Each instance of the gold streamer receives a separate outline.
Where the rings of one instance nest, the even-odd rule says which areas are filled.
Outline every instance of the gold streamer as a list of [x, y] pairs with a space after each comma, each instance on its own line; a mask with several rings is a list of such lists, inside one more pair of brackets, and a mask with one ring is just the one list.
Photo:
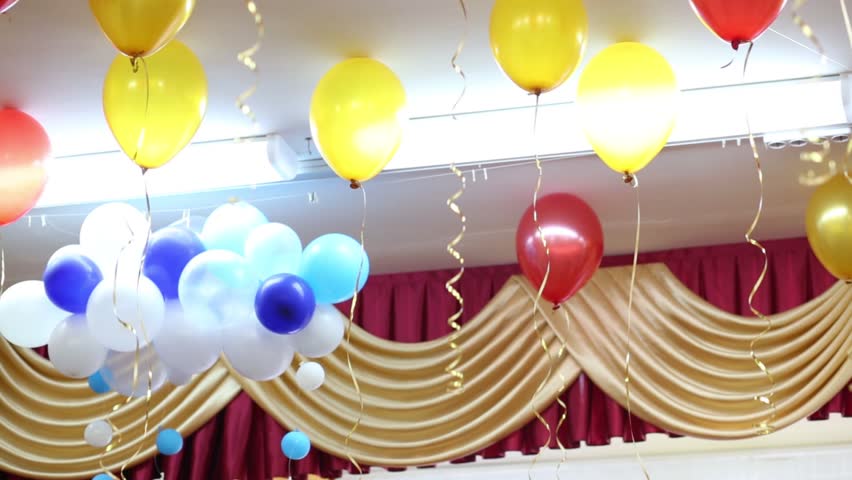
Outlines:
[[258, 72], [257, 63], [254, 57], [259, 51], [262, 45], [262, 41], [265, 34], [265, 28], [262, 16], [258, 9], [256, 2], [252, 0], [245, 0], [245, 4], [246, 8], [253, 18], [257, 31], [256, 41], [254, 45], [238, 54], [237, 58], [239, 62], [251, 71], [254, 76], [254, 82], [250, 88], [246, 90], [238, 96], [235, 103], [240, 112], [253, 122], [256, 122], [256, 117], [252, 109], [247, 103], [248, 99], [256, 93], [258, 86]]
[[[459, 264], [459, 270], [445, 285], [446, 290], [458, 302], [458, 310], [449, 317], [447, 322], [453, 332], [448, 338], [449, 348], [458, 354], [444, 370], [452, 377], [448, 389], [459, 391], [463, 389], [464, 373], [457, 369], [463, 358], [463, 354], [457, 342], [461, 332], [461, 326], [458, 322], [462, 317], [464, 310], [464, 300], [460, 292], [455, 286], [461, 279], [464, 273], [464, 258], [456, 248], [463, 239], [466, 229], [466, 218], [457, 202], [465, 192], [466, 186], [466, 180], [461, 170], [457, 168], [454, 157], [448, 169], [459, 178], [460, 189], [450, 196], [446, 202], [448, 207], [459, 219], [461, 225], [459, 233], [448, 243], [446, 250]], [[462, 91], [452, 108], [454, 120], [456, 109], [466, 92], [467, 82], [463, 69], [456, 63], [463, 49], [467, 35], [468, 14], [464, 0], [458, 0], [465, 20], [465, 32], [456, 49], [451, 61], [451, 68], [461, 77], [463, 84]]]
[[[764, 330], [750, 341], [749, 348], [749, 354], [757, 368], [765, 375], [770, 385], [768, 393], [755, 395], [754, 400], [767, 406], [770, 412], [767, 418], [755, 426], [759, 434], [763, 435], [771, 433], [775, 430], [773, 423], [776, 416], [776, 408], [773, 398], [775, 394], [776, 383], [774, 377], [767, 366], [758, 356], [756, 352], [756, 346], [762, 338], [772, 330], [772, 320], [761, 313], [754, 305], [753, 301], [765, 278], [768, 270], [768, 255], [764, 246], [752, 237], [760, 221], [762, 215], [764, 199], [764, 177], [759, 154], [751, 126], [747, 107], [745, 116], [748, 131], [749, 141], [757, 171], [760, 194], [756, 215], [745, 235], [746, 241], [760, 250], [764, 260], [762, 269], [748, 297], [748, 305], [752, 313], [766, 323]], [[750, 42], [743, 69], [743, 82], [745, 82], [749, 60], [754, 44]]]
[[635, 456], [646, 480], [650, 480], [650, 475], [639, 452], [638, 447], [636, 443], [632, 419], [632, 410], [630, 386], [631, 379], [630, 368], [632, 357], [631, 344], [633, 303], [640, 243], [641, 225], [641, 205], [639, 191], [639, 182], [638, 177], [634, 174], [625, 174], [623, 181], [634, 189], [636, 201], [636, 232], [635, 236], [631, 275], [630, 280], [628, 298], [627, 324], [626, 339], [626, 350], [624, 374], [624, 380], [628, 426], [629, 433]]
[[[555, 433], [556, 441], [561, 453], [560, 460], [557, 466], [556, 473], [557, 479], [560, 479], [560, 471], [562, 467], [567, 461], [567, 451], [559, 435], [561, 429], [567, 418], [568, 412], [567, 404], [561, 398], [567, 387], [567, 381], [561, 369], [559, 369], [560, 383], [561, 387], [556, 398], [556, 400], [561, 412], [556, 428]], [[557, 362], [561, 361], [564, 356], [567, 352], [567, 340], [564, 339], [557, 354]], [[564, 316], [566, 321], [566, 332], [570, 332], [571, 318], [566, 308], [560, 309]]]
[[848, 10], [846, 5], [845, 0], [839, 0], [840, 5], [844, 20], [844, 24], [847, 32], [847, 36], [850, 43], [850, 47], [852, 47], [852, 21], [850, 21], [850, 17], [848, 13]]
[[814, 46], [821, 57], [822, 61], [827, 61], [824, 48], [818, 38], [817, 38], [813, 29], [804, 19], [800, 13], [800, 9], [804, 7], [808, 0], [795, 0], [795, 1], [792, 11], [793, 20], [796, 26], [800, 29], [802, 33]]
[[532, 480], [532, 473], [544, 448], [549, 448], [553, 433], [549, 424], [535, 407], [534, 400], [542, 391], [552, 374], [554, 360], [552, 355], [539, 327], [538, 318], [538, 311], [540, 302], [551, 272], [551, 258], [549, 246], [539, 222], [537, 206], [543, 175], [543, 170], [537, 143], [537, 127], [540, 104], [540, 92], [536, 92], [536, 96], [533, 125], [533, 135], [535, 162], [538, 172], [532, 207], [533, 220], [546, 255], [546, 270], [540, 286], [537, 292], [532, 311], [533, 328], [540, 344], [548, 359], [548, 370], [545, 376], [530, 399], [529, 408], [538, 420], [545, 428], [547, 432], [547, 440], [534, 457], [528, 472], [528, 479]]
[[[362, 250], [362, 254], [360, 259], [359, 268], [354, 288], [354, 292], [350, 308], [350, 312], [346, 332], [346, 340], [347, 346], [351, 346], [351, 335], [357, 303], [359, 287], [363, 272], [364, 262], [364, 255], [366, 255], [365, 240], [365, 236], [367, 216], [367, 198], [365, 188], [360, 184], [360, 188], [362, 195], [362, 219], [360, 231], [360, 242]], [[355, 422], [351, 429], [347, 434], [344, 440], [344, 449], [350, 464], [354, 465], [360, 475], [363, 471], [360, 465], [350, 452], [350, 443], [352, 435], [356, 432], [362, 421], [364, 410], [364, 399], [351, 360], [349, 348], [346, 348], [346, 357], [347, 365], [351, 379], [359, 401], [359, 412]]]

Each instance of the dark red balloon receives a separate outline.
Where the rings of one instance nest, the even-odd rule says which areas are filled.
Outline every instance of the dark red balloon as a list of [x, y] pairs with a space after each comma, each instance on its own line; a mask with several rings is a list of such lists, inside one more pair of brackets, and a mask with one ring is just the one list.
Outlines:
[[50, 153], [50, 144], [47, 134], [37, 121], [25, 113], [12, 109], [1, 109], [0, 114], [0, 226], [11, 223], [27, 213], [35, 205], [44, 189], [47, 178], [44, 163]]
[[[551, 260], [551, 272], [542, 297], [558, 306], [571, 297], [588, 282], [600, 265], [604, 247], [602, 227], [596, 214], [589, 205], [575, 195], [564, 193], [546, 195], [538, 201], [537, 209], [539, 224], [549, 247]], [[523, 273], [536, 288], [540, 287], [546, 271], [547, 257], [533, 218], [532, 205], [524, 214], [519, 224], [516, 235], [516, 253]]]
[[786, 0], [690, 0], [693, 8], [705, 25], [724, 41], [731, 44], [735, 49], [741, 44], [753, 41], [769, 28], [778, 17], [784, 5]]
[[8, 10], [12, 8], [18, 1], [19, 0], [0, 0], [0, 14], [4, 13]]

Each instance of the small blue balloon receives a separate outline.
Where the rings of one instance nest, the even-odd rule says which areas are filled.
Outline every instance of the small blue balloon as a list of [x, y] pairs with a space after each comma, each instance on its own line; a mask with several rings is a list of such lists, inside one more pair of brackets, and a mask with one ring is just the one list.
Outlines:
[[101, 394], [108, 393], [111, 389], [108, 383], [101, 373], [100, 371], [94, 374], [88, 378], [88, 384], [91, 390], [97, 394]]
[[294, 460], [302, 460], [309, 454], [311, 447], [310, 439], [304, 433], [297, 431], [293, 431], [286, 434], [281, 441], [281, 447], [284, 454], [288, 458]]
[[180, 277], [185, 267], [192, 259], [206, 250], [202, 241], [193, 231], [185, 227], [169, 226], [154, 233], [150, 240], [144, 266], [144, 274], [154, 282], [167, 300], [178, 298], [178, 288]]
[[46, 292], [49, 299], [58, 307], [71, 313], [82, 314], [86, 312], [88, 300], [97, 285], [104, 279], [100, 270], [93, 260], [81, 254], [73, 253], [64, 253], [56, 258], [50, 258], [43, 277]]
[[160, 453], [168, 456], [177, 454], [183, 449], [183, 439], [179, 432], [173, 429], [164, 429], [159, 432], [157, 436], [156, 443], [157, 448]]
[[255, 297], [255, 312], [262, 325], [272, 332], [283, 335], [296, 333], [305, 328], [311, 319], [316, 307], [316, 303], [312, 289], [307, 283], [298, 276], [285, 274], [281, 274], [270, 277], [262, 284]]
[[356, 278], [358, 281], [358, 292], [363, 288], [369, 275], [370, 267], [369, 258], [359, 242], [352, 238], [342, 234], [328, 234], [317, 238], [305, 248], [302, 257], [301, 277], [310, 285], [314, 292], [316, 303], [321, 304], [334, 304], [342, 302], [351, 298], [355, 291]]
[[105, 473], [101, 473], [97, 475], [91, 480], [113, 480], [113, 477]]

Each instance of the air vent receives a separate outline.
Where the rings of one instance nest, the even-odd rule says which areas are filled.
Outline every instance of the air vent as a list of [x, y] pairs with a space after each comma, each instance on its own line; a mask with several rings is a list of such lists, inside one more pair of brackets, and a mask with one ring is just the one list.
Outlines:
[[845, 143], [849, 141], [850, 127], [846, 125], [842, 126], [805, 130], [799, 130], [770, 133], [763, 136], [764, 145], [767, 149], [778, 150], [789, 147], [798, 148], [803, 148], [809, 145], [818, 145], [828, 140], [834, 143]]

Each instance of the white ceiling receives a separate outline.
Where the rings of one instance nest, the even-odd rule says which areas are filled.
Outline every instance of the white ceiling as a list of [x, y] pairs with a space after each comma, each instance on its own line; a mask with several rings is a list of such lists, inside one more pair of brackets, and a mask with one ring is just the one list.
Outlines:
[[[305, 154], [310, 95], [317, 80], [336, 62], [351, 55], [369, 55], [384, 61], [398, 73], [407, 89], [412, 117], [448, 114], [460, 91], [461, 83], [448, 64], [466, 25], [455, 0], [345, 0], [257, 0], [266, 24], [266, 39], [257, 60], [260, 68], [260, 90], [250, 101], [260, 122], [254, 127], [233, 107], [236, 96], [251, 85], [252, 75], [237, 63], [235, 54], [255, 42], [253, 23], [240, 0], [202, 0], [180, 38], [198, 54], [209, 74], [210, 108], [196, 140], [220, 140], [248, 134], [282, 132], [295, 148]], [[116, 146], [102, 117], [100, 102], [101, 82], [115, 52], [100, 33], [84, 0], [21, 0], [5, 19], [0, 17], [0, 102], [30, 112], [46, 126], [57, 156], [115, 150]], [[647, 250], [740, 241], [756, 206], [757, 186], [750, 150], [717, 143], [667, 149], [642, 174], [643, 248]], [[366, 184], [369, 197], [367, 247], [377, 272], [441, 268], [455, 265], [444, 249], [459, 225], [444, 203], [458, 184], [446, 170], [387, 173]], [[591, 40], [586, 60], [615, 40], [640, 40], [660, 50], [674, 66], [682, 89], [739, 83], [740, 68], [719, 69], [731, 59], [731, 49], [713, 37], [694, 16], [687, 0], [588, 0]], [[291, 224], [307, 242], [318, 234], [335, 231], [356, 235], [360, 224], [360, 196], [337, 179], [319, 179], [153, 200], [158, 225], [178, 219], [185, 207], [202, 216], [232, 196], [253, 201], [273, 219]], [[514, 262], [514, 226], [532, 198], [536, 172], [533, 164], [523, 163], [489, 167], [486, 182], [481, 170], [461, 201], [470, 227], [461, 250], [470, 265]], [[841, 73], [852, 63], [852, 53], [836, 2], [810, 1], [802, 13], [812, 25], [831, 60], [822, 61], [791, 20], [789, 4], [774, 28], [759, 40], [750, 65], [749, 81], [769, 81]], [[568, 191], [579, 194], [595, 208], [604, 223], [608, 254], [631, 250], [634, 212], [633, 193], [594, 156], [549, 161], [545, 166], [545, 192]], [[79, 224], [92, 205], [41, 210], [2, 231], [11, 279], [36, 278], [52, 250], [74, 241]], [[530, 105], [531, 100], [500, 73], [487, 47], [490, 0], [469, 0], [470, 34], [460, 61], [470, 81], [460, 110], [475, 111]], [[767, 180], [767, 208], [758, 235], [763, 238], [801, 236], [808, 190], [798, 185], [797, 178], [804, 169], [797, 150], [764, 151]], [[573, 99], [577, 75], [543, 100], [550, 103]], [[316, 192], [319, 203], [308, 203], [310, 192]]]

